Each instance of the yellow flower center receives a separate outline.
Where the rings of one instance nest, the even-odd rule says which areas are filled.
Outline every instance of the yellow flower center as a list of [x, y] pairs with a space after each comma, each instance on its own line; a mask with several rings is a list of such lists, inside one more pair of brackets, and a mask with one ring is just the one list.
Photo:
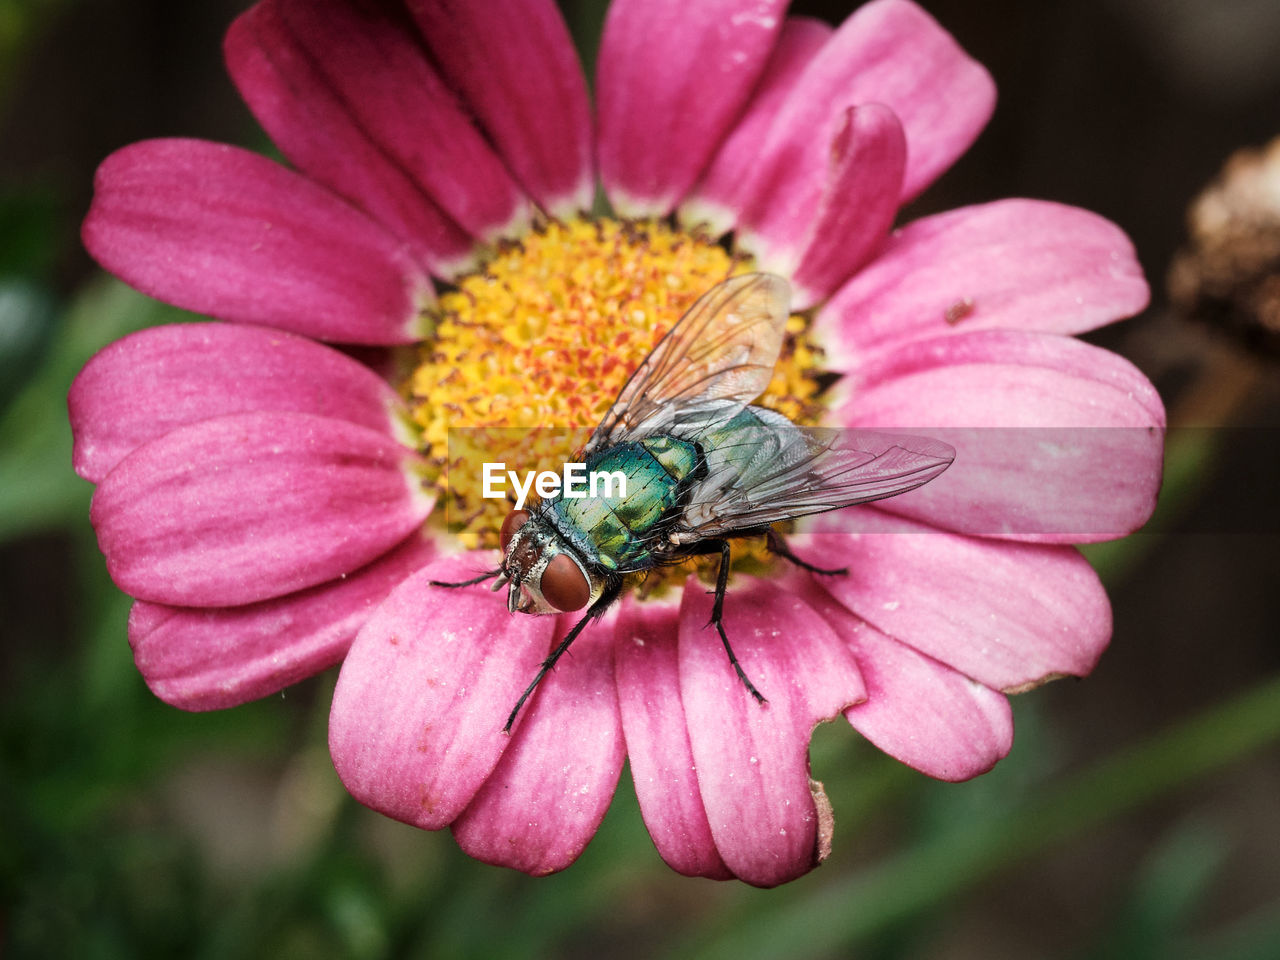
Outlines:
[[[723, 279], [752, 270], [751, 260], [732, 255], [707, 236], [675, 229], [663, 221], [574, 220], [547, 224], [516, 243], [501, 246], [480, 269], [455, 281], [457, 287], [442, 294], [432, 311], [433, 335], [423, 346], [405, 386], [414, 423], [421, 432], [420, 447], [442, 499], [436, 513], [467, 547], [497, 547], [497, 531], [513, 503], [484, 496], [482, 463], [504, 463], [523, 477], [530, 470], [560, 471], [585, 442], [635, 368], [701, 295]], [[807, 340], [808, 317], [797, 314], [789, 319], [785, 343], [772, 382], [758, 402], [800, 423], [814, 423], [822, 409], [817, 401], [822, 382], [821, 351]]]

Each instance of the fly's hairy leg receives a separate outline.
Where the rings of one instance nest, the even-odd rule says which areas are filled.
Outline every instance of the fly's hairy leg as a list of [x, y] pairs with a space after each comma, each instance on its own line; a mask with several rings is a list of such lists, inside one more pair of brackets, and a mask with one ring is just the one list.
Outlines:
[[[733, 650], [722, 623], [723, 606], [726, 593], [730, 566], [730, 545], [728, 540], [719, 540], [718, 544], [721, 555], [715, 591], [715, 598], [710, 623], [716, 627], [730, 662], [738, 677], [758, 703], [767, 703], [766, 699], [758, 690], [746, 675]], [[712, 541], [707, 545], [713, 549], [718, 541]]]
[[572, 628], [564, 638], [541, 664], [535, 677], [521, 695], [511, 711], [503, 728], [504, 733], [509, 733], [521, 708], [543, 679], [590, 621], [600, 616], [621, 592], [621, 581], [608, 587], [598, 600], [588, 608], [587, 612]]
[[483, 582], [499, 575], [502, 571], [498, 568], [467, 580], [458, 582], [428, 581], [431, 586], [435, 586], [451, 588], [459, 588], [474, 585]]
[[782, 536], [772, 528], [767, 531], [766, 538], [767, 549], [771, 552], [785, 558], [793, 564], [811, 573], [830, 576], [843, 575], [848, 575], [848, 567], [835, 569], [818, 567], [805, 561], [796, 555], [790, 550]]

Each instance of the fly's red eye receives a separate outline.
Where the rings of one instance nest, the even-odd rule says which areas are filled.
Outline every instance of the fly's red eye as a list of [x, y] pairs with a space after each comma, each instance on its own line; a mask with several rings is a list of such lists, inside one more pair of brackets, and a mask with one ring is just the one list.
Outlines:
[[563, 612], [578, 610], [585, 606], [590, 598], [590, 587], [581, 570], [576, 563], [564, 554], [558, 554], [548, 564], [542, 574], [540, 587], [543, 598], [553, 607]]
[[518, 510], [510, 512], [502, 523], [500, 530], [500, 541], [501, 549], [505, 553], [512, 537], [529, 519], [529, 512], [522, 510]]

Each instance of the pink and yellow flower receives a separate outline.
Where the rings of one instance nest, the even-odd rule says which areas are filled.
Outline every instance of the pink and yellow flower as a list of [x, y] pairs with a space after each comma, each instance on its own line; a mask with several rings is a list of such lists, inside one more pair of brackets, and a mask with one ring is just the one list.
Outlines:
[[[614, 0], [601, 43], [594, 116], [567, 30], [551, 0], [407, 0], [262, 0], [231, 26], [226, 59], [240, 92], [291, 166], [233, 147], [176, 138], [129, 145], [102, 163], [83, 239], [98, 262], [145, 293], [221, 320], [146, 330], [111, 345], [87, 364], [69, 395], [77, 472], [98, 485], [91, 515], [113, 579], [136, 600], [128, 631], [139, 668], [156, 695], [184, 709], [219, 709], [259, 697], [341, 662], [329, 733], [334, 762], [347, 788], [366, 805], [425, 829], [449, 828], [472, 856], [539, 874], [567, 867], [595, 833], [628, 757], [643, 816], [661, 856], [679, 872], [773, 886], [804, 873], [824, 857], [831, 812], [807, 765], [812, 727], [840, 714], [877, 746], [929, 775], [957, 781], [987, 770], [1011, 747], [1008, 693], [1091, 669], [1111, 635], [1109, 601], [1073, 543], [1136, 530], [1151, 512], [1159, 482], [1163, 407], [1149, 382], [1125, 360], [1072, 337], [1142, 309], [1148, 292], [1125, 235], [1099, 216], [1048, 202], [1009, 199], [892, 226], [901, 205], [929, 186], [975, 139], [995, 104], [990, 76], [909, 0], [872, 0], [837, 28], [786, 14], [783, 0]], [[843, 535], [796, 542], [797, 551], [850, 575], [824, 579], [781, 567], [732, 581], [725, 623], [743, 665], [770, 702], [755, 704], [727, 666], [701, 585], [625, 602], [582, 636], [521, 714], [510, 737], [501, 732], [508, 710], [572, 618], [509, 616], [500, 594], [431, 587], [493, 566], [492, 553], [448, 551], [430, 478], [447, 425], [589, 427], [661, 329], [714, 280], [749, 266], [789, 277], [799, 313], [775, 400], [818, 410], [829, 425], [936, 431], [1028, 427], [1074, 430], [1075, 443], [1055, 446], [1031, 430], [969, 444], [945, 476], [915, 493], [839, 514]], [[416, 372], [393, 382], [327, 343], [390, 348], [423, 342]], [[598, 185], [619, 218], [589, 216]]]

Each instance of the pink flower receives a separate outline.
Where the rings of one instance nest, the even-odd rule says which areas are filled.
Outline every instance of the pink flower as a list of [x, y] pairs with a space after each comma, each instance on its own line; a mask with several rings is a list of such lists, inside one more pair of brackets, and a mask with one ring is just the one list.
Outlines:
[[[1041, 201], [1012, 200], [957, 210], [890, 229], [900, 205], [931, 184], [975, 139], [995, 103], [991, 78], [909, 0], [873, 0], [837, 28], [785, 15], [783, 0], [614, 0], [602, 40], [595, 121], [568, 34], [551, 0], [409, 0], [406, 12], [366, 0], [263, 0], [232, 25], [225, 48], [233, 80], [293, 169], [237, 148], [190, 140], [153, 140], [124, 148], [102, 163], [83, 239], [100, 264], [146, 293], [226, 322], [149, 329], [111, 345], [87, 364], [69, 395], [77, 472], [98, 485], [91, 515], [113, 579], [136, 600], [128, 631], [139, 668], [156, 695], [187, 710], [231, 707], [343, 662], [331, 716], [330, 748], [341, 779], [362, 803], [426, 830], [448, 827], [472, 856], [539, 874], [567, 867], [595, 833], [628, 756], [644, 818], [662, 857], [679, 872], [772, 886], [805, 873], [823, 857], [832, 816], [806, 761], [811, 728], [839, 714], [885, 751], [931, 776], [958, 781], [989, 769], [1011, 746], [1008, 693], [1091, 668], [1110, 638], [1110, 607], [1096, 576], [1070, 543], [1132, 532], [1150, 515], [1159, 482], [1164, 411], [1150, 383], [1123, 359], [1071, 337], [1142, 309], [1148, 292], [1125, 235], [1092, 213]], [[701, 584], [663, 600], [626, 600], [582, 635], [504, 736], [505, 715], [572, 617], [509, 616], [500, 593], [430, 587], [494, 565], [491, 552], [446, 554], [426, 523], [432, 510], [402, 395], [369, 367], [318, 341], [391, 347], [428, 337], [437, 281], [457, 279], [502, 238], [519, 242], [544, 217], [568, 221], [590, 206], [598, 179], [617, 213], [728, 232], [758, 268], [786, 275], [838, 382], [827, 422], [963, 436], [954, 468], [915, 493], [823, 518], [860, 535], [794, 541], [799, 553], [850, 575], [820, 579], [780, 565], [768, 578], [733, 577], [725, 624], [745, 669], [770, 700], [756, 705], [727, 666]], [[1074, 442], [1055, 446], [1032, 430], [990, 431], [990, 427], [1070, 429]]]

